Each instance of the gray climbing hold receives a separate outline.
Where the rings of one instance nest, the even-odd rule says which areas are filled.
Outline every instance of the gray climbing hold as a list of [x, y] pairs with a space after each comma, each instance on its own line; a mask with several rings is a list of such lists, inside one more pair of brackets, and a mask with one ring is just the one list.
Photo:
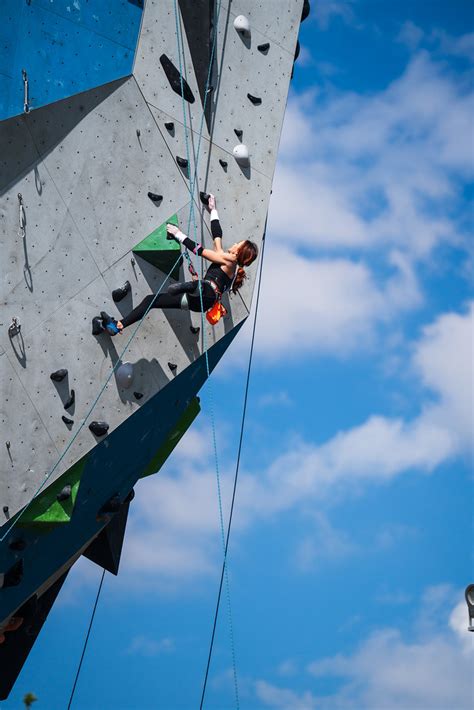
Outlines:
[[239, 144], [234, 147], [233, 151], [233, 155], [237, 163], [243, 167], [248, 167], [249, 163], [249, 154], [248, 147], [244, 144]]
[[265, 43], [257, 46], [258, 51], [259, 51], [264, 54], [266, 54], [268, 51], [270, 47], [270, 43]]
[[131, 290], [131, 283], [127, 280], [122, 286], [112, 291], [112, 297], [115, 302], [120, 302]]
[[184, 168], [182, 169], [188, 168], [188, 160], [179, 156], [176, 156], [176, 161], [179, 167]]
[[174, 372], [177, 370], [177, 364], [176, 364], [169, 362], [168, 361], [168, 366], [171, 371]]
[[235, 19], [233, 24], [236, 31], [240, 34], [246, 36], [250, 36], [250, 23], [247, 17], [243, 15], [238, 15]]
[[94, 421], [89, 424], [89, 428], [91, 432], [97, 436], [103, 436], [108, 433], [109, 426], [106, 422], [102, 421]]
[[259, 97], [254, 96], [249, 93], [248, 92], [247, 96], [251, 103], [255, 105], [259, 105], [262, 103], [262, 99]]
[[68, 426], [69, 426], [73, 425], [74, 421], [73, 420], [69, 418], [64, 415], [62, 415], [62, 421]]
[[57, 382], [61, 382], [68, 374], [68, 370], [66, 369], [60, 369], [50, 374], [50, 379]]
[[116, 379], [119, 386], [127, 390], [131, 385], [133, 380], [133, 367], [132, 363], [128, 362], [124, 362], [117, 368], [116, 373]]
[[150, 200], [151, 200], [156, 203], [159, 202], [161, 202], [163, 198], [163, 196], [152, 192], [148, 192], [147, 194]]
[[68, 409], [74, 405], [75, 401], [75, 393], [74, 389], [71, 389], [70, 397], [68, 399], [64, 404], [64, 408], [67, 409]]
[[56, 498], [58, 502], [62, 502], [69, 499], [71, 496], [72, 491], [72, 487], [71, 484], [66, 484], [57, 495]]

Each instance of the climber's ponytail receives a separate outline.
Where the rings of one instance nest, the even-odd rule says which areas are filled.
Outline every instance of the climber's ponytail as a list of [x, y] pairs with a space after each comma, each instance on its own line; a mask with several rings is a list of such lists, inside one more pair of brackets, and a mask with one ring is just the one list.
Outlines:
[[248, 266], [257, 258], [258, 250], [256, 244], [249, 240], [247, 240], [240, 246], [237, 257], [237, 262], [238, 266], [231, 289], [233, 293], [236, 293], [242, 285], [247, 276], [243, 266]]

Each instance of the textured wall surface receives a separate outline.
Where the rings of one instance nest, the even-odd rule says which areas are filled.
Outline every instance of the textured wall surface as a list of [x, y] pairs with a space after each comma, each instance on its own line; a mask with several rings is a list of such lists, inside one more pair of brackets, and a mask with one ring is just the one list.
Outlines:
[[[150, 311], [125, 353], [121, 353], [135, 327], [116, 337], [91, 335], [91, 318], [104, 309], [119, 319], [146, 295], [168, 285], [167, 275], [132, 251], [134, 247], [175, 213], [183, 229], [207, 246], [212, 246], [207, 217], [199, 200], [199, 190], [216, 192], [225, 245], [250, 237], [261, 246], [301, 13], [302, 0], [233, 0], [231, 10], [223, 0], [219, 15], [214, 3], [179, 0], [184, 57], [182, 71], [194, 101], [183, 101], [169, 71], [169, 61], [179, 70], [174, 0], [147, 0], [132, 74], [0, 122], [0, 248], [2, 255], [2, 277], [0, 289], [0, 425], [0, 533], [0, 574], [22, 559], [24, 568], [21, 584], [0, 590], [0, 623], [36, 591], [46, 587], [105, 526], [95, 517], [102, 504], [115, 494], [123, 500], [152, 459], [207, 378], [204, 350], [209, 348], [210, 366], [214, 367], [248, 315], [259, 262], [247, 269], [249, 278], [239, 296], [224, 299], [230, 313], [213, 328], [204, 321], [204, 331], [191, 332], [201, 325], [201, 315], [184, 311]], [[19, 524], [7, 535], [13, 516], [24, 508], [47, 477], [46, 488], [86, 457], [72, 519], [38, 538], [37, 528]], [[122, 361], [133, 364], [133, 383], [129, 389], [122, 387], [113, 368]], [[250, 153], [250, 165], [241, 168], [231, 152], [240, 141], [235, 132], [239, 130]], [[234, 30], [234, 18], [243, 12], [250, 19], [250, 34], [244, 37]], [[107, 437], [96, 437], [87, 426], [93, 420], [105, 420], [110, 427]], [[110, 294], [128, 279], [132, 291], [116, 305]], [[212, 91], [206, 92], [207, 67], [211, 58], [213, 27], [217, 33], [215, 54], [210, 73]], [[53, 382], [48, 375], [63, 367], [69, 374], [62, 382]], [[9, 542], [20, 533], [27, 549], [12, 550]], [[79, 25], [86, 30], [93, 21], [93, 14], [81, 13]], [[24, 230], [19, 229], [19, 192], [25, 213]], [[117, 25], [109, 25], [107, 39], [117, 43]], [[176, 157], [190, 158], [188, 170], [177, 166]], [[21, 329], [8, 329], [14, 317], [20, 320]], [[148, 191], [163, 196], [157, 203], [149, 200]], [[63, 408], [74, 389], [74, 406]], [[204, 35], [195, 40], [193, 22]], [[197, 5], [202, 6], [204, 17], [195, 18]], [[203, 98], [210, 102], [203, 117]], [[253, 104], [248, 94], [260, 100]]]

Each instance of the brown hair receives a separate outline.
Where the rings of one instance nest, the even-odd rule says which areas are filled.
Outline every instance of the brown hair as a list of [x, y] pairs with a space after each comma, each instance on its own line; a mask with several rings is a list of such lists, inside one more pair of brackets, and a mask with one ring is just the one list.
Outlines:
[[245, 271], [243, 267], [251, 264], [258, 256], [258, 249], [255, 243], [247, 239], [240, 247], [237, 256], [237, 262], [238, 266], [232, 286], [232, 292], [236, 293], [243, 283], [246, 277]]

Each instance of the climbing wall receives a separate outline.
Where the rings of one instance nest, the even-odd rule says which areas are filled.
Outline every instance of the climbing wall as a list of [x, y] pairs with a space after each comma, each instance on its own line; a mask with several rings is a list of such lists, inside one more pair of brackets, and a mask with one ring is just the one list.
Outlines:
[[[149, 294], [189, 276], [176, 245], [163, 239], [164, 224], [170, 219], [205, 246], [212, 247], [208, 217], [199, 199], [199, 191], [215, 192], [226, 247], [247, 237], [261, 246], [303, 2], [299, 0], [238, 0], [218, 2], [179, 0], [177, 17], [174, 0], [148, 0], [141, 16], [141, 29], [131, 74], [0, 122], [0, 248], [3, 255], [0, 304], [1, 454], [0, 489], [0, 624], [40, 589], [47, 589], [104, 530], [129, 494], [137, 479], [158, 469], [199, 411], [195, 397], [207, 377], [205, 350], [212, 370], [248, 315], [259, 262], [247, 269], [249, 278], [238, 296], [224, 299], [229, 313], [213, 328], [195, 312], [152, 309], [136, 331], [134, 325], [115, 338], [91, 334], [91, 319], [104, 309], [118, 320]], [[125, 284], [122, 299], [114, 303], [112, 292]], [[247, 155], [236, 159], [235, 148]], [[2, 585], [2, 577], [16, 582]], [[82, 22], [94, 22], [90, 13]]]

